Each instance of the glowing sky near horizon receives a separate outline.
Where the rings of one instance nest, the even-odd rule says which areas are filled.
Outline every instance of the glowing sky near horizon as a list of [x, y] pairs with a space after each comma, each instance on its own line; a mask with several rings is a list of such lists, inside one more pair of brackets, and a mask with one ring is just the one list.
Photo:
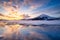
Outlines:
[[[13, 9], [14, 9], [15, 12], [17, 7], [18, 8], [18, 11], [20, 16], [21, 14], [26, 14], [29, 15], [32, 18], [41, 15], [41, 14], [46, 14], [54, 17], [60, 17], [60, 0], [0, 0], [0, 14], [8, 15], [8, 12], [4, 9], [4, 5], [3, 4], [4, 2], [8, 3], [9, 2], [11, 1], [12, 2], [12, 5], [14, 7]], [[10, 8], [9, 6], [8, 8]], [[10, 5], [9, 5], [10, 6]], [[10, 11], [10, 10], [9, 10]]]

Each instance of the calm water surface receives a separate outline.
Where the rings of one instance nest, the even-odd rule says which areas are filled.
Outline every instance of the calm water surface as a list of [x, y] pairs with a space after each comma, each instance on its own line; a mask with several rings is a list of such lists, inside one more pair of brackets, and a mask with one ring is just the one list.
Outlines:
[[49, 25], [42, 26], [38, 26], [26, 25], [22, 25], [16, 24], [14, 25], [10, 25], [0, 26], [0, 40], [60, 40], [60, 26], [59, 25], [55, 26], [57, 25], [53, 26], [54, 25], [47, 26]]

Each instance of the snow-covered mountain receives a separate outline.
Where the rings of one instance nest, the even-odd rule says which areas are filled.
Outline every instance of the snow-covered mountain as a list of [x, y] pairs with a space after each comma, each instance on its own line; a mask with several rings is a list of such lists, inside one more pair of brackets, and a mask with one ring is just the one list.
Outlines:
[[45, 19], [50, 19], [55, 18], [50, 16], [49, 16], [45, 14], [43, 14], [38, 17], [44, 19], [47, 20]]
[[45, 14], [41, 14], [41, 15], [32, 19], [29, 20], [55, 20], [60, 19], [60, 18], [51, 17], [51, 16]]

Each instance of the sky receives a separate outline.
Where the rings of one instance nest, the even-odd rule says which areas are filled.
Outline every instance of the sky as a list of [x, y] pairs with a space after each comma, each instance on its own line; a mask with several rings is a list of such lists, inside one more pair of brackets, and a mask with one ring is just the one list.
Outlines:
[[[16, 14], [21, 15], [21, 14], [26, 14], [26, 15], [29, 15], [31, 18], [37, 17], [38, 16], [42, 14], [46, 14], [53, 17], [60, 17], [60, 0], [0, 0], [0, 14], [3, 14], [3, 15], [9, 15], [10, 16], [13, 15], [12, 10], [13, 12], [19, 12]], [[10, 14], [9, 13], [10, 13]], [[12, 14], [11, 13], [12, 13]], [[11, 15], [10, 15], [11, 14]]]

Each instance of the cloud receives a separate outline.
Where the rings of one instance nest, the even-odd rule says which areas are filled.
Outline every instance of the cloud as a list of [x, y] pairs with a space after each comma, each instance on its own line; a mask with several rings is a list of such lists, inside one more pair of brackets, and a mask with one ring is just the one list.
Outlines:
[[0, 13], [0, 16], [4, 16], [4, 15]]
[[42, 6], [50, 1], [48, 0], [24, 0], [24, 4], [27, 5], [29, 5], [29, 10], [32, 10]]
[[[11, 1], [3, 0], [3, 2], [7, 2], [8, 5], [12, 4], [15, 9], [17, 5], [19, 9], [25, 6], [28, 6], [28, 9], [27, 10], [31, 11], [37, 8], [42, 6], [50, 1], [49, 0], [10, 0]], [[1, 0], [2, 1], [2, 0]]]
[[[8, 11], [13, 14], [11, 11], [16, 11], [19, 12], [19, 14], [25, 14], [25, 13], [27, 14], [30, 15], [30, 14], [34, 14], [34, 15], [31, 15], [31, 17], [35, 17], [41, 14], [45, 13], [45, 14], [52, 14], [53, 13], [59, 12], [60, 9], [59, 9], [59, 7], [55, 7], [57, 5], [49, 6], [49, 7], [47, 7], [45, 9], [44, 8], [41, 8], [42, 7], [47, 4], [47, 3], [50, 2], [51, 0], [10, 0], [10, 1], [3, 0], [3, 3], [2, 0], [1, 0], [1, 2], [0, 2], [2, 4], [2, 6], [4, 9], [6, 13], [6, 11]], [[32, 11], [36, 9], [39, 8], [37, 11]], [[41, 9], [43, 9], [41, 10]], [[7, 14], [9, 14], [7, 13]], [[1, 2], [2, 2], [2, 3]], [[3, 4], [4, 3], [4, 4]], [[0, 5], [1, 6], [1, 5]], [[40, 8], [39, 7], [40, 7]], [[58, 10], [59, 9], [59, 10]], [[37, 14], [37, 15], [36, 15]]]
[[60, 11], [59, 11], [54, 14], [60, 14]]

